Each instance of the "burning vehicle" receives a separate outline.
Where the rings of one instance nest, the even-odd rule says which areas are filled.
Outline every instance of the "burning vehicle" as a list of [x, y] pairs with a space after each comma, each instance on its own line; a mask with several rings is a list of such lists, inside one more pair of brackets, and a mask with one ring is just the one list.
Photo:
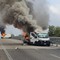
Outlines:
[[[47, 0], [0, 0], [0, 26], [4, 26], [3, 30], [4, 29], [7, 28], [5, 26], [9, 24], [9, 25], [13, 25], [15, 28], [20, 29], [21, 29], [28, 34], [29, 38], [30, 37], [30, 33], [33, 32], [35, 31], [33, 30], [40, 28], [40, 30], [43, 30], [47, 28], [48, 26], [49, 16], [48, 11], [48, 7]], [[3, 35], [1, 36], [5, 36], [5, 32], [0, 33]], [[27, 39], [28, 40], [29, 40], [28, 36]]]

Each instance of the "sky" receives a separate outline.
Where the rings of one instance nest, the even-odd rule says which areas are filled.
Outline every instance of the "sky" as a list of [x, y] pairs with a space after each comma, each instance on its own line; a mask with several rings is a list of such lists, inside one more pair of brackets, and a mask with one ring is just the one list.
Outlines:
[[49, 25], [60, 26], [60, 0], [48, 0], [49, 6]]
[[16, 28], [15, 29], [13, 25], [7, 25], [5, 29], [6, 34], [14, 34], [16, 36], [20, 35], [21, 33], [22, 35], [22, 30]]
[[[46, 0], [48, 1], [49, 13], [49, 25], [60, 26], [60, 0]], [[20, 29], [15, 28], [11, 25], [8, 25], [6, 28], [6, 33], [9, 34], [7, 33], [14, 34], [15, 36], [23, 33], [22, 32]]]

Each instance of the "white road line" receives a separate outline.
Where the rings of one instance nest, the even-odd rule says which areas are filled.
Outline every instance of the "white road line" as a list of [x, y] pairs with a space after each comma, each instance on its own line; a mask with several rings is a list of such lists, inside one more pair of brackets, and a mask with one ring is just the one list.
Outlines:
[[6, 55], [9, 60], [13, 60], [11, 56], [3, 45], [1, 42], [2, 49], [4, 50], [4, 51]]
[[54, 54], [50, 54], [50, 56], [52, 56], [56, 58], [60, 59], [60, 57]]

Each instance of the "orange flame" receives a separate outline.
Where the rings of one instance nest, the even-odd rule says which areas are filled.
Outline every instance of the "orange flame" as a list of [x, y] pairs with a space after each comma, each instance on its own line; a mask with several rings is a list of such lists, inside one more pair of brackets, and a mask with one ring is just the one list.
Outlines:
[[29, 37], [27, 33], [25, 32], [23, 32], [23, 36], [24, 36], [26, 40], [29, 40]]
[[0, 34], [4, 37], [6, 34], [4, 33]]

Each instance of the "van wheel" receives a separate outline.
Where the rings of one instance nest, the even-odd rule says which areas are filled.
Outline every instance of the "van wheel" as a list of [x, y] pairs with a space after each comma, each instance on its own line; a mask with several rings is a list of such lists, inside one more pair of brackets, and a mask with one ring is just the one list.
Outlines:
[[50, 46], [50, 42], [49, 43], [48, 41], [47, 46]]
[[50, 44], [49, 44], [46, 46], [50, 46]]
[[30, 42], [30, 45], [33, 45], [33, 42]]

